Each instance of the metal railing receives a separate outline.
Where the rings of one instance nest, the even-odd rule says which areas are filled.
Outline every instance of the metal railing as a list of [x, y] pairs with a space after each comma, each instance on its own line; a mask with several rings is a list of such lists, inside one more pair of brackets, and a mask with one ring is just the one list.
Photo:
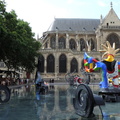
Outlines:
[[103, 29], [120, 29], [120, 26], [102, 26]]

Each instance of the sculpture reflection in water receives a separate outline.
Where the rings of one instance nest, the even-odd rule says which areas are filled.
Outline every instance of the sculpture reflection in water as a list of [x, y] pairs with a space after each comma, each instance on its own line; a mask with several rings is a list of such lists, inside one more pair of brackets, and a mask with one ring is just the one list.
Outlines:
[[48, 93], [48, 83], [43, 80], [41, 76], [39, 71], [37, 71], [36, 75], [37, 73], [35, 81], [36, 93], [36, 99], [39, 100], [40, 100], [40, 95], [43, 94], [41, 95]]

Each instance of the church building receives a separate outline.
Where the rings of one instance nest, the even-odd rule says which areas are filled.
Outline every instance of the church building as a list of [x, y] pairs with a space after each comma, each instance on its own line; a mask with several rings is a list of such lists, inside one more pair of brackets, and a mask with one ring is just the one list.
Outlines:
[[[39, 69], [43, 78], [51, 79], [50, 78], [57, 80], [62, 79], [64, 78], [66, 73], [76, 71], [74, 72], [81, 75], [80, 70], [82, 66], [83, 68], [83, 60], [84, 52], [87, 52], [89, 56], [91, 56], [99, 60], [102, 60], [102, 53], [98, 51], [101, 50], [101, 44], [103, 44], [107, 41], [109, 41], [112, 46], [113, 42], [115, 42], [116, 46], [116, 48], [120, 48], [120, 20], [114, 10], [111, 3], [111, 7], [110, 10], [106, 16], [105, 18], [100, 17], [100, 19], [95, 19], [67, 18], [55, 18], [52, 25], [51, 26], [48, 31], [44, 32], [42, 37], [39, 39], [42, 45], [41, 49], [39, 51], [41, 54], [38, 59], [39, 65]], [[116, 57], [116, 60], [120, 61], [120, 56]]]

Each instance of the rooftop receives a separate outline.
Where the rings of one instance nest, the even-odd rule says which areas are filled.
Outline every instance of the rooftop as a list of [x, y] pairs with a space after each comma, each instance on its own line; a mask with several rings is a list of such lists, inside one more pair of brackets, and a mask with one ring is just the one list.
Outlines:
[[98, 26], [100, 23], [100, 19], [86, 19], [72, 18], [55, 18], [55, 19], [52, 25], [51, 26], [48, 31], [57, 31], [55, 30], [62, 31], [95, 31]]

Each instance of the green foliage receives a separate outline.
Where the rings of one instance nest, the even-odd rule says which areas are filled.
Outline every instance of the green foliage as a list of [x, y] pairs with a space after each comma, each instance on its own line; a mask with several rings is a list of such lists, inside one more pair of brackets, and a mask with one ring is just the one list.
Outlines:
[[6, 7], [4, 0], [0, 0], [0, 14], [2, 15], [6, 10], [5, 6]]
[[13, 10], [10, 12], [6, 12], [6, 7], [5, 3], [1, 0], [0, 1], [0, 49], [1, 53], [0, 56], [0, 60], [4, 61], [6, 64], [8, 68], [20, 69], [18, 68], [21, 67], [25, 68], [28, 72], [32, 72], [33, 69], [34, 71], [35, 63], [35, 59], [38, 55], [37, 51], [40, 49], [41, 44], [37, 41], [34, 38], [34, 33], [32, 33], [31, 26], [30, 28], [29, 23], [24, 21], [20, 19], [17, 19], [17, 16], [14, 10]]

